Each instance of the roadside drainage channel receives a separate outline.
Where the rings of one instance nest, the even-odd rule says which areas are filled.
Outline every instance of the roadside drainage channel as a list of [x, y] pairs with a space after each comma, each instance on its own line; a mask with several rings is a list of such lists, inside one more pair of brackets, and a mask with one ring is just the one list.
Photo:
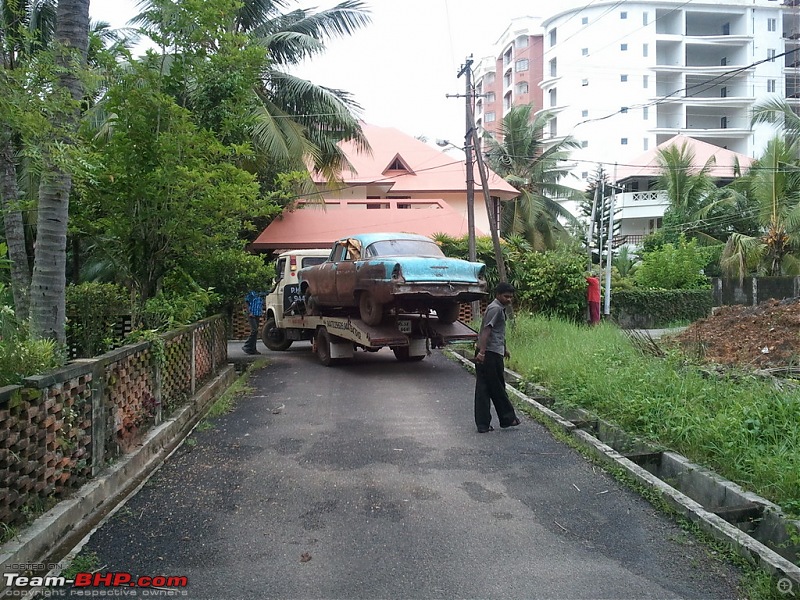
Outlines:
[[[800, 521], [788, 518], [778, 506], [676, 453], [655, 447], [640, 440], [583, 409], [571, 409], [560, 415], [551, 408], [556, 401], [536, 386], [525, 386], [521, 375], [506, 369], [507, 382], [528, 388], [522, 391], [507, 383], [507, 390], [572, 436], [595, 456], [623, 468], [640, 483], [657, 489], [672, 508], [718, 540], [732, 544], [741, 555], [777, 577], [790, 579], [794, 585], [800, 586]], [[472, 371], [474, 363], [458, 353], [450, 353]]]

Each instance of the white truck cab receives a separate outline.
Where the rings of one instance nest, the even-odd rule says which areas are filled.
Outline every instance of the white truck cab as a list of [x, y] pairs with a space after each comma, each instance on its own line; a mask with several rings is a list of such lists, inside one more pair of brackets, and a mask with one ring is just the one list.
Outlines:
[[327, 249], [308, 249], [287, 251], [280, 254], [276, 263], [276, 276], [271, 290], [265, 298], [265, 314], [266, 318], [262, 333], [262, 340], [267, 347], [272, 350], [285, 350], [291, 345], [292, 340], [286, 338], [282, 325], [284, 313], [290, 309], [295, 302], [302, 301], [297, 274], [300, 269], [319, 264], [327, 260], [331, 250]]

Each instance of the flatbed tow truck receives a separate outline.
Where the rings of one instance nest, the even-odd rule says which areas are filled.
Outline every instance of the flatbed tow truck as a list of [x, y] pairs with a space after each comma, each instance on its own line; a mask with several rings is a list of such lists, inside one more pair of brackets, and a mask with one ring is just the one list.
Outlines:
[[304, 305], [298, 287], [297, 271], [309, 261], [325, 260], [328, 250], [300, 250], [286, 252], [280, 255], [277, 264], [278, 278], [273, 289], [265, 298], [266, 321], [262, 330], [262, 340], [269, 350], [280, 351], [288, 349], [294, 341], [309, 340], [321, 363], [326, 366], [334, 365], [352, 357], [358, 348], [372, 353], [388, 346], [398, 360], [411, 362], [423, 360], [433, 348], [438, 348], [457, 341], [477, 341], [477, 333], [467, 325], [459, 321], [447, 324], [440, 322], [434, 315], [402, 314], [387, 316], [382, 323], [376, 326], [367, 325], [360, 319], [347, 315], [313, 316], [304, 314]]

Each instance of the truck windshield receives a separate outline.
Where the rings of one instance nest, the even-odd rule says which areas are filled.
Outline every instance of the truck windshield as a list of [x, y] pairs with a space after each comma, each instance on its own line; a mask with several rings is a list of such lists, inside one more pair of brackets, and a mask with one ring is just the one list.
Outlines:
[[419, 240], [408, 240], [401, 239], [397, 240], [387, 240], [375, 242], [368, 247], [365, 254], [367, 257], [386, 256], [411, 256], [440, 257], [444, 256], [440, 248], [433, 241]]

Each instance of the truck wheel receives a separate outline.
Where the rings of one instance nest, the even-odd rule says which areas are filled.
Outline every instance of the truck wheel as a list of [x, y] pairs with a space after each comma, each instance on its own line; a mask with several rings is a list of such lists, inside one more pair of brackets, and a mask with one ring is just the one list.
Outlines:
[[274, 317], [268, 317], [262, 330], [262, 341], [267, 348], [274, 351], [286, 351], [291, 345], [293, 341], [286, 338], [286, 332], [282, 329], [277, 327], [276, 322]]
[[454, 322], [458, 319], [460, 310], [460, 304], [457, 302], [448, 302], [437, 306], [436, 311], [438, 319], [441, 323], [450, 324]]
[[317, 355], [321, 363], [325, 366], [331, 366], [333, 359], [331, 358], [330, 337], [325, 327], [320, 327], [317, 331], [315, 340]]
[[366, 325], [373, 326], [379, 325], [383, 319], [383, 305], [375, 299], [374, 295], [367, 291], [365, 291], [360, 294], [359, 305], [360, 316]]
[[410, 356], [408, 346], [396, 346], [391, 348], [397, 360], [403, 362], [417, 362], [423, 360], [426, 355]]

